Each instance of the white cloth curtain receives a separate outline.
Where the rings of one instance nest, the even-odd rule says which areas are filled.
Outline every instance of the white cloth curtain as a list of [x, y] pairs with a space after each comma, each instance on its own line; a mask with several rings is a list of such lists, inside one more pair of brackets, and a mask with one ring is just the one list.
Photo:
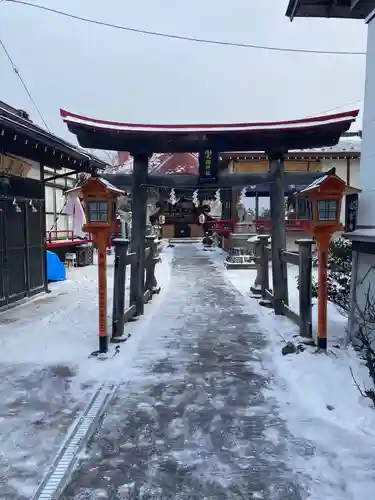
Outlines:
[[86, 223], [86, 216], [83, 207], [79, 198], [75, 192], [68, 194], [67, 199], [67, 203], [64, 210], [64, 214], [72, 216], [72, 223], [73, 235], [83, 238], [87, 236], [87, 233], [84, 232], [82, 228]]

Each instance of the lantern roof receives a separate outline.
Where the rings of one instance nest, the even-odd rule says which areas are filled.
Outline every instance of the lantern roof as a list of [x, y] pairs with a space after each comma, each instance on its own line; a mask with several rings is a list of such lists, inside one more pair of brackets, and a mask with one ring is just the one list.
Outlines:
[[361, 190], [357, 188], [350, 186], [346, 185], [346, 182], [341, 178], [331, 171], [325, 175], [317, 178], [310, 184], [297, 193], [297, 194], [302, 196], [310, 194], [310, 193], [320, 189], [329, 183], [333, 181], [336, 186], [340, 184], [343, 188], [343, 195], [352, 194], [361, 192]]
[[[300, 194], [306, 193], [314, 190], [322, 186], [327, 180], [330, 176], [330, 174], [328, 174], [321, 177], [316, 178], [313, 182], [301, 190], [299, 193]], [[335, 176], [339, 179], [342, 180], [339, 177]]]
[[207, 149], [213, 149], [219, 151], [284, 151], [337, 145], [342, 134], [347, 131], [355, 120], [359, 111], [355, 110], [341, 113], [288, 121], [247, 123], [215, 124], [173, 124], [167, 125], [135, 124], [96, 119], [83, 116], [61, 109], [61, 116], [71, 132], [76, 135], [79, 143], [82, 147], [119, 151], [129, 151], [133, 154], [198, 152]]
[[82, 184], [66, 191], [65, 190], [65, 194], [70, 195], [68, 194], [76, 193], [78, 197], [82, 194], [82, 190], [87, 183], [94, 180], [107, 190], [118, 196], [126, 195], [124, 191], [118, 188], [113, 185], [107, 180], [101, 177], [91, 177], [88, 179]]

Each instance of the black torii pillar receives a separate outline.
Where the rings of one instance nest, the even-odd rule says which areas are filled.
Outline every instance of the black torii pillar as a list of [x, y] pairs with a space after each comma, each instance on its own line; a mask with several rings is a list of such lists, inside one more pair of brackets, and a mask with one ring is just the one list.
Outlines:
[[130, 302], [136, 306], [136, 315], [142, 315], [144, 312], [144, 287], [145, 265], [145, 249], [146, 227], [147, 205], [147, 191], [145, 185], [147, 183], [149, 154], [133, 154], [134, 162], [132, 177], [132, 213], [131, 252], [136, 253], [136, 263], [131, 266]]
[[288, 305], [287, 272], [287, 266], [283, 254], [286, 246], [285, 227], [285, 206], [284, 197], [285, 199], [284, 158], [282, 152], [276, 152], [268, 153], [269, 161], [269, 169], [272, 179], [270, 186], [270, 206], [272, 225], [271, 230], [272, 265], [274, 306], [275, 314], [279, 315], [283, 315], [283, 304]]

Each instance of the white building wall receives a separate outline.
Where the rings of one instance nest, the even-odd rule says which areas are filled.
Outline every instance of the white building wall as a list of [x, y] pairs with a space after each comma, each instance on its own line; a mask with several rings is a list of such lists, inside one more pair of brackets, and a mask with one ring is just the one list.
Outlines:
[[375, 17], [368, 24], [368, 32], [366, 66], [366, 77], [363, 122], [359, 183], [359, 187], [362, 191], [359, 195], [359, 204], [357, 230], [348, 235], [353, 241], [354, 255], [353, 261], [352, 300], [352, 312], [349, 323], [349, 334], [353, 339], [356, 335], [358, 324], [362, 316], [367, 296], [373, 302], [375, 295], [375, 176], [375, 47]]
[[368, 34], [366, 64], [366, 76], [364, 105], [363, 122], [363, 130], [361, 152], [360, 185], [362, 192], [360, 195], [358, 219], [358, 226], [367, 226], [370, 228], [375, 228], [375, 144], [374, 140], [375, 136], [375, 18], [368, 25]]

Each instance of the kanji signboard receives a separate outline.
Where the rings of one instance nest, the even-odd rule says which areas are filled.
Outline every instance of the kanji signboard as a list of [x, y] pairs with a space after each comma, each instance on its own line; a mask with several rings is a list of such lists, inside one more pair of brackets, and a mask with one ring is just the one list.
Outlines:
[[200, 180], [204, 182], [214, 182], [217, 180], [218, 172], [218, 167], [219, 155], [217, 151], [210, 150], [206, 150], [201, 152], [199, 156], [199, 168]]

